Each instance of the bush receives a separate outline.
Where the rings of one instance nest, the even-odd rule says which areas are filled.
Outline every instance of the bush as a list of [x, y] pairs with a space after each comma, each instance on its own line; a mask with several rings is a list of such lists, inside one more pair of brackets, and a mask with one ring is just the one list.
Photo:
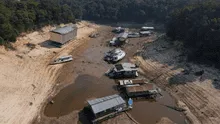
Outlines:
[[1, 36], [0, 38], [0, 45], [4, 45], [5, 42], [3, 38]]

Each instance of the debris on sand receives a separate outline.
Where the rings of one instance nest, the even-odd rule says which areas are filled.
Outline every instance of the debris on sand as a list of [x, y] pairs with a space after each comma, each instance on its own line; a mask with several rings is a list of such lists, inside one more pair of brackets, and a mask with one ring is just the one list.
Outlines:
[[56, 101], [52, 100], [51, 99], [50, 104], [54, 104], [55, 102]]
[[32, 43], [27, 43], [26, 46], [32, 50], [36, 47], [36, 45]]
[[183, 112], [187, 110], [184, 109], [179, 107], [174, 106], [164, 105], [169, 108], [170, 108], [179, 112]]
[[88, 36], [91, 38], [96, 38], [100, 36], [101, 35], [97, 32], [94, 32]]
[[21, 59], [24, 57], [21, 55], [16, 54], [18, 55], [15, 56]]
[[169, 119], [169, 118], [164, 117], [160, 119], [159, 122], [155, 123], [158, 124], [176, 124]]
[[32, 86], [34, 90], [36, 87], [33, 83]]

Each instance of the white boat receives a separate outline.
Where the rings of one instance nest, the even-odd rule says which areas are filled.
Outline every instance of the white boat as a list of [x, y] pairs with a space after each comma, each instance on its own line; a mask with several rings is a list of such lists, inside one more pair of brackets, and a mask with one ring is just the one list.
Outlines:
[[140, 37], [140, 34], [137, 32], [131, 32], [129, 33], [128, 34], [128, 38], [136, 38]]
[[113, 38], [110, 42], [109, 40], [109, 45], [112, 46], [114, 46], [116, 44], [117, 38], [118, 37], [113, 37]]
[[117, 62], [121, 60], [125, 57], [126, 53], [122, 50], [118, 48], [116, 49], [114, 49], [105, 53], [104, 60], [110, 62]]
[[123, 32], [123, 33], [118, 34], [118, 36], [113, 38], [109, 43], [110, 46], [120, 46], [126, 43], [127, 43], [128, 39], [127, 41], [128, 35], [128, 33], [127, 32]]
[[125, 28], [119, 27], [118, 27], [114, 29], [113, 28], [112, 32], [117, 33], [121, 33], [125, 31]]
[[155, 30], [154, 29], [156, 28], [152, 27], [141, 27], [141, 31]]
[[60, 57], [52, 62], [51, 64], [56, 64], [68, 62], [73, 60], [72, 55], [66, 55], [68, 56], [64, 56]]
[[149, 36], [153, 33], [150, 31], [141, 31], [139, 32], [141, 37], [145, 36]]

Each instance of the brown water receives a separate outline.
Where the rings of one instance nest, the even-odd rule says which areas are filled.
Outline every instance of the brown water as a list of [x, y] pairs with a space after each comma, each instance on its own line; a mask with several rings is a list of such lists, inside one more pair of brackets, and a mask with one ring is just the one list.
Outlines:
[[[49, 117], [58, 117], [66, 115], [75, 110], [82, 110], [87, 104], [87, 100], [95, 98], [102, 97], [118, 93], [115, 89], [115, 84], [114, 80], [109, 79], [103, 75], [111, 65], [108, 64], [102, 60], [103, 55], [109, 48], [99, 44], [104, 44], [104, 38], [97, 38], [91, 40], [88, 45], [79, 56], [75, 58], [73, 62], [74, 64], [70, 66], [74, 70], [72, 75], [79, 75], [75, 79], [73, 83], [66, 87], [61, 90], [53, 99], [56, 102], [53, 104], [48, 103], [44, 110], [44, 114]], [[163, 117], [167, 117], [176, 123], [180, 124], [184, 124], [185, 118], [182, 113], [176, 111], [169, 108], [163, 105], [167, 105], [174, 106], [176, 102], [171, 98], [169, 94], [163, 91], [162, 93], [163, 97], [157, 99], [157, 101], [149, 101], [145, 99], [139, 100], [134, 100], [133, 110], [129, 111], [132, 117], [142, 124], [154, 124]], [[129, 57], [131, 57], [135, 52], [141, 45], [142, 40], [135, 41], [135, 40], [129, 42], [135, 46], [131, 45], [125, 47], [124, 49], [127, 53], [126, 58], [122, 61], [127, 61]]]
[[129, 112], [135, 120], [136, 119], [139, 123], [144, 124], [154, 124], [163, 117], [167, 117], [177, 124], [185, 124], [185, 117], [183, 113], [179, 112], [176, 111], [165, 106], [165, 105], [174, 106], [175, 106], [175, 102], [174, 101], [170, 96], [169, 94], [163, 91], [162, 94], [164, 95], [160, 98], [159, 98], [155, 101], [139, 100], [134, 100], [134, 102], [133, 109], [130, 111]]
[[[109, 79], [104, 76], [100, 78], [97, 78], [93, 76], [87, 75], [81, 75], [79, 76], [78, 76], [74, 83], [61, 90], [53, 99], [56, 102], [53, 104], [48, 104], [45, 109], [45, 115], [49, 117], [58, 117], [69, 114], [71, 112], [75, 110], [80, 110], [88, 104], [86, 102], [88, 99], [101, 97], [114, 94], [117, 93], [114, 86], [114, 81]], [[135, 119], [142, 124], [154, 124], [163, 117], [167, 117], [171, 119], [173, 121], [179, 124], [184, 124], [184, 120], [185, 118], [183, 114], [181, 113], [164, 106], [165, 105], [175, 106], [175, 102], [174, 101], [169, 95], [169, 94], [163, 91], [162, 94], [164, 95], [155, 101], [151, 101], [144, 99], [134, 100], [133, 110], [129, 111], [129, 112], [132, 116]]]
[[112, 80], [106, 81], [106, 77], [97, 78], [89, 75], [81, 75], [79, 76], [78, 76], [74, 83], [61, 90], [53, 99], [55, 101], [54, 104], [48, 104], [45, 109], [45, 115], [49, 117], [57, 117], [62, 116], [68, 114], [74, 110], [79, 110], [86, 106], [86, 101], [89, 99], [98, 97], [102, 97], [108, 95], [114, 94], [117, 92], [113, 89], [112, 85], [114, 82], [110, 81]]

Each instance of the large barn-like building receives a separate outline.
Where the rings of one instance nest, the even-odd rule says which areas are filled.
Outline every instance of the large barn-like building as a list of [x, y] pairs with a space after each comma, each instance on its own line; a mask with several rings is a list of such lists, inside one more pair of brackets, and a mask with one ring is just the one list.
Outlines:
[[58, 28], [54, 30], [50, 31], [50, 40], [61, 44], [64, 44], [69, 41], [76, 38], [77, 34], [77, 29], [76, 25], [72, 25], [70, 26], [66, 26], [59, 28]]
[[97, 118], [104, 116], [111, 113], [120, 111], [124, 110], [127, 106], [125, 100], [120, 96], [116, 94], [114, 95], [108, 96], [92, 100], [90, 100], [88, 101], [89, 107], [90, 107], [92, 111], [94, 116]]

